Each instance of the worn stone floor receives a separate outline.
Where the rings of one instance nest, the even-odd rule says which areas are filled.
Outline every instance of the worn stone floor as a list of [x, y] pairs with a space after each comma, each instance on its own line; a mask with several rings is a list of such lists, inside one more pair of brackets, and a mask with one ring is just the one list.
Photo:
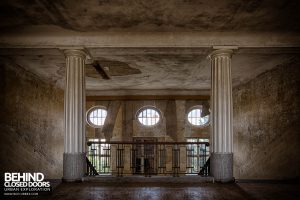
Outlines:
[[236, 183], [228, 184], [206, 183], [200, 183], [195, 185], [189, 184], [190, 185], [178, 184], [148, 184], [144, 183], [134, 184], [133, 183], [107, 184], [91, 182], [86, 182], [82, 183], [63, 183], [58, 186], [51, 196], [43, 197], [37, 199], [56, 200], [125, 200], [156, 200], [160, 199], [165, 200], [242, 200], [295, 200], [300, 199], [300, 184], [258, 183]]

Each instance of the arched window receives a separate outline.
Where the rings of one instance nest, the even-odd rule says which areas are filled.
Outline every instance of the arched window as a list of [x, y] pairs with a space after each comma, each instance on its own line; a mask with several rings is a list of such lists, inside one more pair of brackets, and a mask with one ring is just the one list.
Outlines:
[[107, 116], [107, 111], [104, 107], [100, 107], [96, 106], [98, 107], [92, 107], [87, 113], [87, 120], [88, 124], [94, 127], [100, 127], [104, 125], [105, 120]]
[[160, 113], [156, 108], [152, 107], [145, 107], [141, 109], [140, 109], [137, 114], [138, 121], [142, 124], [146, 126], [151, 126], [155, 125], [159, 122], [161, 117]]
[[187, 117], [190, 124], [197, 126], [202, 126], [208, 124], [209, 120], [209, 115], [207, 115], [203, 117], [201, 117], [202, 109], [201, 107], [196, 107], [194, 108], [189, 112]]

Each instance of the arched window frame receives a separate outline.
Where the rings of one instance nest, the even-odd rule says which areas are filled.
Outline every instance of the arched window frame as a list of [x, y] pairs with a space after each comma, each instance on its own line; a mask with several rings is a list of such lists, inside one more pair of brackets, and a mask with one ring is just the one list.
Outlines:
[[[136, 119], [140, 125], [144, 126], [145, 127], [154, 127], [160, 124], [162, 120], [162, 114], [160, 110], [154, 106], [144, 106], [142, 107], [137, 111], [136, 115]], [[156, 111], [158, 113], [159, 117], [158, 121], [156, 121], [158, 122], [152, 125], [147, 125], [142, 123], [139, 119], [140, 112], [141, 114], [144, 110], [148, 110], [146, 109], [151, 109]]]
[[[190, 122], [189, 117], [189, 113], [194, 110], [196, 109], [200, 109], [202, 113], [203, 107], [202, 105], [197, 105], [192, 107], [191, 107], [186, 114], [186, 119], [189, 125], [195, 127], [200, 128], [205, 127], [210, 125], [210, 113], [208, 116], [208, 121], [204, 124], [197, 125]], [[200, 115], [201, 117], [201, 112]]]
[[95, 106], [94, 106], [89, 109], [86, 113], [86, 121], [88, 125], [94, 128], [102, 128], [104, 124], [107, 117], [107, 115], [106, 116], [102, 125], [98, 125], [91, 122], [90, 117], [89, 118], [90, 113], [97, 109], [101, 109], [106, 111], [106, 112], [108, 115], [107, 110], [107, 108], [103, 106], [97, 106], [99, 105]]

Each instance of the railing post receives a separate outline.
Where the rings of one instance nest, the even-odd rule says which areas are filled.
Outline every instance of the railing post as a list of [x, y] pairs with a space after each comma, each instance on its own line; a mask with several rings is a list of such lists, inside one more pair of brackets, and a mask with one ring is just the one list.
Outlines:
[[185, 174], [186, 172], [186, 145], [182, 145], [182, 143], [179, 148], [179, 170], [180, 174]]
[[123, 176], [124, 164], [124, 145], [122, 144], [118, 144], [117, 147], [117, 153], [116, 151], [117, 155], [117, 176]]
[[180, 160], [179, 153], [180, 149], [178, 149], [178, 145], [176, 144], [174, 144], [172, 150], [172, 167], [173, 175], [174, 177], [178, 177], [179, 175], [179, 168], [180, 168], [179, 164]]
[[131, 144], [125, 144], [123, 147], [123, 174], [129, 174], [131, 173], [130, 162], [130, 152], [131, 154], [130, 148], [131, 150]]

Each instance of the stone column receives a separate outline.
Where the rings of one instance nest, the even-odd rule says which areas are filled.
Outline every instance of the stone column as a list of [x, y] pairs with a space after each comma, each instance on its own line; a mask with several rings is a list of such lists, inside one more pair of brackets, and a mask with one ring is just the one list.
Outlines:
[[211, 172], [214, 177], [215, 181], [222, 182], [229, 182], [233, 181], [233, 150], [232, 115], [232, 91], [231, 68], [231, 58], [233, 51], [230, 49], [221, 49], [211, 52], [213, 53], [209, 56], [211, 60], [211, 105], [212, 109], [211, 118], [212, 127], [211, 148], [212, 152], [211, 157]]
[[66, 57], [66, 77], [64, 109], [65, 119], [64, 123], [65, 127], [64, 156], [63, 154], [63, 180], [71, 182], [74, 181], [80, 181], [84, 175], [86, 166], [85, 156], [85, 63], [86, 53], [82, 50], [73, 49], [63, 50]]

